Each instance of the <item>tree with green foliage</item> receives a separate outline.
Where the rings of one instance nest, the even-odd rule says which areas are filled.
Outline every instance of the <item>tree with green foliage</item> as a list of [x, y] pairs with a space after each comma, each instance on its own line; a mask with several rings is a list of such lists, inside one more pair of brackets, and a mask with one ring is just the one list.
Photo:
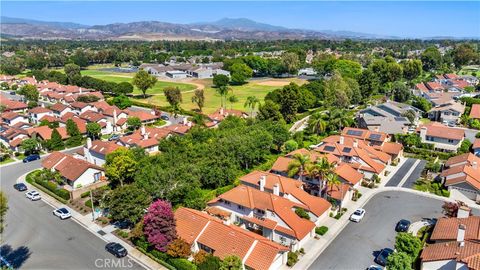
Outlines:
[[145, 209], [149, 206], [152, 200], [150, 196], [143, 190], [139, 188], [136, 185], [132, 184], [118, 187], [114, 189], [105, 196], [104, 203], [109, 210], [110, 217], [114, 220], [128, 220], [135, 224], [141, 219], [144, 214]]
[[220, 87], [229, 85], [230, 79], [227, 75], [221, 74], [217, 74], [213, 76], [213, 83], [215, 87]]
[[333, 54], [321, 54], [316, 56], [313, 60], [312, 65], [316, 72], [320, 75], [326, 75], [330, 74], [335, 70], [334, 66], [337, 60]]
[[180, 89], [177, 87], [166, 87], [163, 91], [168, 103], [169, 103], [175, 113], [177, 113], [180, 109], [180, 105], [182, 101], [182, 95]]
[[60, 134], [56, 128], [52, 130], [51, 137], [48, 141], [47, 139], [47, 148], [52, 151], [54, 151], [63, 150], [65, 147], [64, 143]]
[[413, 106], [421, 110], [426, 113], [427, 112], [432, 108], [432, 104], [426, 99], [422, 97], [416, 97], [413, 99], [412, 106]]
[[23, 140], [21, 144], [21, 148], [25, 151], [25, 155], [35, 154], [39, 152], [39, 143], [37, 139], [35, 138], [29, 138], [24, 140]]
[[276, 103], [271, 100], [265, 100], [265, 103], [262, 105], [261, 103], [259, 106], [258, 112], [256, 116], [257, 119], [262, 121], [267, 120], [280, 121], [284, 121], [283, 117], [280, 111], [280, 105]]
[[280, 58], [281, 62], [281, 64], [283, 67], [286, 73], [293, 75], [297, 74], [300, 67], [300, 60], [298, 54], [297, 54], [293, 52], [287, 52], [282, 54]]
[[225, 108], [226, 101], [226, 97], [231, 90], [232, 89], [227, 86], [221, 86], [217, 88], [216, 87], [216, 92], [220, 95], [221, 101], [221, 107], [224, 108]]
[[68, 119], [66, 123], [66, 127], [67, 133], [69, 137], [66, 142], [66, 146], [69, 147], [73, 147], [81, 145], [83, 141], [83, 139], [79, 129], [76, 123], [72, 119]]
[[283, 153], [289, 153], [297, 149], [298, 149], [299, 145], [298, 142], [292, 139], [287, 141], [281, 147]]
[[157, 80], [157, 78], [151, 75], [146, 71], [144, 70], [139, 70], [135, 75], [133, 78], [132, 83], [143, 93], [143, 97], [146, 98], [146, 91], [150, 88], [151, 88], [156, 84]]
[[287, 169], [289, 177], [291, 177], [298, 176], [298, 180], [301, 180], [307, 170], [308, 166], [312, 163], [308, 155], [304, 155], [297, 153], [292, 157], [292, 161], [288, 164], [288, 169]]
[[68, 83], [73, 84], [75, 76], [76, 77], [81, 76], [81, 74], [80, 70], [81, 70], [80, 66], [76, 65], [77, 64], [69, 63], [71, 64], [66, 64], [64, 67], [64, 71], [67, 77]]
[[94, 140], [100, 138], [101, 128], [100, 124], [99, 124], [95, 122], [89, 122], [91, 123], [87, 123], [86, 128], [87, 132], [87, 136]]
[[412, 59], [414, 60], [405, 60], [400, 63], [402, 67], [403, 71], [403, 75], [405, 79], [410, 80], [416, 79], [418, 77], [422, 74], [422, 63], [421, 61], [417, 59]]
[[186, 242], [180, 238], [177, 238], [168, 244], [166, 253], [170, 256], [174, 258], [188, 258], [192, 252], [191, 251], [191, 246]]
[[327, 122], [325, 121], [325, 117], [324, 113], [320, 112], [314, 112], [309, 118], [307, 124], [308, 122], [308, 129], [311, 133], [316, 134], [323, 134], [326, 130], [327, 126]]
[[358, 81], [360, 86], [360, 90], [363, 98], [367, 98], [379, 92], [380, 86], [380, 82], [378, 77], [371, 69], [367, 69], [362, 72]]
[[133, 182], [134, 177], [139, 164], [135, 157], [133, 152], [129, 149], [125, 148], [120, 148], [106, 155], [106, 162], [104, 166], [106, 175], [110, 181], [111, 184], [115, 186], [119, 184], [122, 186], [125, 184]]
[[198, 270], [215, 270], [220, 269], [221, 261], [219, 257], [208, 254], [206, 254], [204, 258], [204, 260], [197, 264]]
[[339, 108], [345, 108], [351, 103], [347, 94], [350, 90], [348, 85], [342, 77], [339, 72], [335, 71], [329, 80], [325, 81], [325, 97], [324, 104], [327, 106], [333, 106]]
[[425, 50], [421, 55], [421, 61], [423, 65], [423, 70], [426, 71], [430, 71], [434, 70], [439, 69], [442, 63], [442, 56], [438, 49], [434, 46], [432, 46], [425, 49]]
[[230, 109], [233, 109], [233, 104], [238, 102], [239, 100], [237, 96], [233, 95], [232, 95], [228, 97], [228, 100], [230, 104]]
[[466, 43], [463, 43], [457, 46], [456, 46], [452, 53], [453, 57], [453, 62], [457, 68], [461, 68], [463, 66], [468, 64], [472, 61], [477, 60], [477, 63], [480, 56], [479, 56], [478, 52], [476, 52], [474, 47], [470, 44]]
[[408, 255], [411, 259], [411, 261], [415, 261], [423, 247], [422, 241], [417, 237], [407, 232], [402, 232], [398, 233], [395, 239], [395, 248], [397, 252], [402, 252]]
[[120, 95], [124, 95], [129, 94], [133, 92], [134, 88], [132, 84], [128, 82], [121, 82], [119, 83], [118, 83], [115, 89], [115, 94]]
[[220, 265], [220, 270], [241, 270], [243, 269], [243, 265], [241, 260], [238, 256], [234, 255], [229, 255], [224, 258]]
[[27, 84], [20, 88], [19, 92], [18, 92], [19, 94], [24, 96], [27, 101], [38, 102], [39, 97], [39, 93], [35, 85]]
[[253, 113], [256, 107], [260, 104], [260, 100], [255, 96], [248, 96], [245, 103], [244, 102], [244, 107], [249, 108], [250, 108], [250, 116], [253, 117]]
[[243, 84], [250, 78], [251, 78], [253, 74], [253, 70], [245, 64], [243, 63], [235, 63], [230, 67], [231, 77], [231, 82], [238, 85]]
[[413, 270], [412, 265], [412, 260], [410, 256], [403, 252], [394, 252], [388, 256], [387, 261], [386, 268], [390, 270]]
[[285, 121], [288, 123], [295, 121], [299, 106], [299, 87], [296, 83], [291, 83], [285, 86], [280, 90], [278, 92], [279, 100], [278, 104], [280, 105], [280, 111]]
[[3, 233], [4, 227], [6, 222], [5, 221], [5, 217], [8, 210], [8, 200], [6, 196], [3, 191], [0, 191], [0, 233]]
[[348, 127], [349, 126], [353, 123], [353, 119], [352, 118], [348, 113], [348, 111], [339, 109], [334, 109], [326, 113], [327, 125], [327, 130], [332, 132], [333, 131], [339, 131], [343, 130], [344, 127]]
[[461, 144], [461, 145], [458, 150], [458, 153], [466, 153], [470, 152], [470, 147], [471, 149], [472, 144], [468, 139], [464, 139]]
[[356, 78], [360, 75], [362, 71], [362, 67], [361, 64], [355, 61], [343, 59], [341, 59], [336, 61], [333, 65], [333, 69], [339, 72], [343, 78]]
[[82, 49], [77, 49], [73, 55], [70, 58], [73, 63], [81, 67], [82, 68], [87, 67], [89, 64], [89, 59], [86, 52]]
[[194, 94], [191, 99], [192, 103], [194, 103], [198, 106], [200, 114], [202, 112], [202, 108], [203, 108], [205, 104], [205, 100], [204, 91], [203, 89], [196, 89], [194, 93]]
[[141, 120], [137, 117], [128, 117], [127, 122], [126, 120], [127, 125], [130, 130], [136, 130], [140, 128], [142, 124]]
[[131, 106], [132, 106], [133, 103], [132, 102], [128, 97], [122, 94], [122, 95], [117, 96], [112, 99], [111, 103], [116, 106], [120, 109], [122, 110], [127, 108]]
[[392, 89], [394, 100], [398, 102], [405, 102], [409, 100], [411, 96], [411, 92], [408, 88], [403, 82], [399, 81], [395, 81], [392, 86]]

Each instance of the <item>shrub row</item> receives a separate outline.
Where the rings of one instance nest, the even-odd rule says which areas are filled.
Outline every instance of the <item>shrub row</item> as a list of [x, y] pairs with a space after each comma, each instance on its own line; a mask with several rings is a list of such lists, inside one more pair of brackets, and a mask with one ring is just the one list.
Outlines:
[[44, 187], [56, 195], [60, 197], [65, 200], [70, 200], [70, 192], [64, 189], [60, 188], [58, 188], [56, 184], [52, 182], [48, 181], [34, 181]]
[[70, 193], [68, 193], [68, 199], [64, 199], [64, 198], [51, 191], [50, 190], [34, 180], [37, 175], [41, 173], [41, 170], [37, 170], [30, 173], [26, 176], [26, 182], [27, 182], [32, 185], [46, 193], [53, 197], [59, 201], [65, 204], [67, 203], [69, 198], [70, 198]]
[[322, 226], [320, 227], [316, 227], [315, 230], [316, 234], [323, 236], [328, 230], [328, 227], [326, 226]]

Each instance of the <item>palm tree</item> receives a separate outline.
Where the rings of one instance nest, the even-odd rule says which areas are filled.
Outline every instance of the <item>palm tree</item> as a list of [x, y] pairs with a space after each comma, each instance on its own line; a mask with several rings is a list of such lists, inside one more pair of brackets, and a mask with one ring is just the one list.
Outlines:
[[239, 101], [237, 97], [235, 95], [231, 95], [230, 97], [229, 95], [228, 101], [230, 102], [231, 108], [232, 110], [233, 108], [233, 103], [235, 103]]
[[334, 191], [333, 190], [333, 186], [336, 185], [341, 193], [340, 202], [340, 208], [341, 208], [343, 196], [343, 193], [342, 182], [340, 181], [335, 173], [330, 173], [326, 175], [327, 184], [330, 185], [330, 190]]
[[251, 111], [251, 112], [250, 116], [253, 117], [253, 112], [258, 105], [260, 104], [260, 100], [255, 96], [249, 96], [246, 101], [244, 105], [244, 107], [249, 107]]
[[332, 173], [334, 168], [334, 164], [329, 162], [327, 158], [326, 157], [322, 157], [322, 158], [317, 159], [314, 164], [312, 164], [310, 169], [308, 170], [312, 173], [310, 175], [318, 179], [318, 192], [319, 196], [321, 196], [323, 188], [324, 188], [327, 175], [331, 174]]
[[320, 134], [325, 132], [327, 127], [327, 122], [324, 120], [325, 116], [324, 114], [320, 112], [316, 112], [309, 117], [308, 122], [308, 128], [312, 133], [316, 134]]
[[221, 96], [221, 107], [224, 108], [225, 102], [226, 97], [229, 91], [231, 91], [231, 89], [227, 86], [221, 86], [217, 88], [216, 89], [217, 93]]
[[349, 126], [350, 126], [351, 122], [351, 120], [346, 111], [342, 110], [334, 110], [332, 111], [331, 111], [328, 118], [329, 118], [329, 128], [330, 130], [334, 130], [341, 131], [344, 127]]
[[311, 163], [310, 158], [308, 155], [296, 154], [293, 157], [293, 161], [289, 163], [288, 168], [288, 173], [289, 177], [294, 177], [292, 176], [298, 175], [298, 180], [301, 180], [303, 175], [306, 171], [306, 170], [310, 163]]

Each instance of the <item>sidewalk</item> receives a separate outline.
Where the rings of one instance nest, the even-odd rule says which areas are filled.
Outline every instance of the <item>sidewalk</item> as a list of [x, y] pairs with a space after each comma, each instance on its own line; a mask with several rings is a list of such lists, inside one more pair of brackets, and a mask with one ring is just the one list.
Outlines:
[[[128, 252], [128, 256], [141, 266], [147, 269], [168, 269], [163, 266], [159, 264], [155, 261], [132, 246], [116, 236], [112, 233], [115, 229], [113, 225], [110, 225], [103, 228], [94, 222], [92, 221], [92, 217], [91, 213], [83, 215], [75, 211], [69, 207], [67, 207], [72, 215], [72, 219], [80, 225], [98, 237], [106, 242], [117, 242], [121, 244], [126, 248]], [[26, 174], [24, 174], [18, 180], [17, 178], [17, 183], [21, 182], [27, 185], [28, 189], [31, 190], [35, 189], [40, 193], [43, 201], [48, 204], [54, 208], [64, 207], [65, 205], [59, 202], [45, 193], [31, 185], [25, 181]]]

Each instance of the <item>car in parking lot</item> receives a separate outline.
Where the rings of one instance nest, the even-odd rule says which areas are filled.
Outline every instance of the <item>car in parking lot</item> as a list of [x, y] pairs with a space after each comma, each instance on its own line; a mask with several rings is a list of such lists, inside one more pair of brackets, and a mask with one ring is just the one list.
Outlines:
[[360, 208], [356, 210], [355, 211], [350, 217], [350, 220], [354, 222], [360, 222], [362, 220], [364, 216], [366, 211], [364, 209]]
[[40, 156], [37, 154], [33, 154], [31, 155], [30, 155], [26, 157], [23, 159], [23, 163], [26, 163], [40, 159]]
[[26, 197], [32, 201], [40, 200], [41, 198], [41, 196], [37, 191], [33, 190], [31, 191], [30, 191], [26, 193], [25, 192]]
[[108, 138], [108, 141], [116, 141], [120, 139], [120, 135], [116, 134], [113, 135]]
[[106, 251], [107, 251], [114, 255], [115, 257], [120, 258], [127, 256], [128, 254], [127, 250], [120, 244], [116, 242], [109, 242], [105, 247]]
[[168, 121], [169, 119], [170, 118], [166, 115], [162, 115], [159, 117], [163, 120]]
[[375, 259], [374, 262], [382, 266], [385, 266], [387, 262], [388, 256], [394, 252], [395, 251], [389, 248], [385, 248], [383, 249], [382, 249]]
[[403, 219], [401, 219], [397, 224], [395, 228], [395, 231], [400, 232], [407, 232], [410, 226], [411, 222], [407, 220]]
[[26, 185], [23, 183], [17, 183], [13, 185], [14, 188], [19, 191], [26, 191], [28, 189]]
[[58, 208], [53, 211], [53, 214], [63, 220], [71, 217], [71, 214], [69, 210], [63, 207], [62, 208]]

